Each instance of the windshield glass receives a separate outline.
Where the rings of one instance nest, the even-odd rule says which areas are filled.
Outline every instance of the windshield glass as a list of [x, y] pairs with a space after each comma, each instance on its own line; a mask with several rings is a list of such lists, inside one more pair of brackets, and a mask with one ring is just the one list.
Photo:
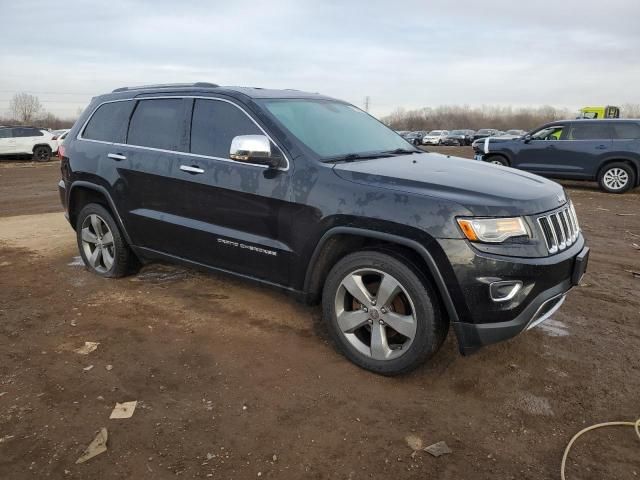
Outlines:
[[481, 129], [476, 133], [481, 134], [490, 134], [492, 131], [489, 129]]
[[429, 131], [429, 135], [436, 135], [436, 136], [441, 134], [442, 131], [440, 130], [434, 130], [430, 132]]
[[366, 113], [351, 105], [336, 101], [326, 100], [294, 99], [260, 100], [260, 102], [288, 131], [315, 153], [324, 159], [345, 155], [392, 151], [398, 149], [414, 149], [411, 145], [396, 133]]

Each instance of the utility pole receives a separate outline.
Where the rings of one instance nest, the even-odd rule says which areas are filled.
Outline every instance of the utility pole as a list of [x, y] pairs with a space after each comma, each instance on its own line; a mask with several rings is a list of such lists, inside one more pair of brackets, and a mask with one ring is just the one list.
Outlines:
[[365, 96], [364, 103], [364, 110], [367, 112], [369, 112], [370, 102], [370, 98], [369, 96]]

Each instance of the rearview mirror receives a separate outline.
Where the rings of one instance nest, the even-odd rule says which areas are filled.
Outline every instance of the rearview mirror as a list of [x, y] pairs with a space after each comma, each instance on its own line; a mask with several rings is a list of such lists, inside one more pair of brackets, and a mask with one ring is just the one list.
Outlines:
[[532, 140], [532, 136], [529, 134], [527, 134], [522, 137], [524, 142], [527, 143], [528, 143]]
[[229, 155], [231, 159], [242, 162], [262, 165], [266, 165], [270, 168], [277, 168], [281, 166], [283, 162], [283, 158], [278, 149], [272, 153], [271, 146], [271, 142], [267, 136], [263, 135], [241, 135], [233, 138], [231, 143]]

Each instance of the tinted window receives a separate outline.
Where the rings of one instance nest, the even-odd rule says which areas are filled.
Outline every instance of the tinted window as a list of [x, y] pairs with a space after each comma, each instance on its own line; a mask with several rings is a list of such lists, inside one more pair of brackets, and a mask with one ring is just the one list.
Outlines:
[[640, 125], [637, 123], [630, 123], [616, 123], [612, 125], [613, 129], [613, 139], [640, 139]]
[[0, 128], [0, 138], [11, 138], [11, 129], [5, 128]]
[[587, 140], [610, 139], [611, 135], [609, 127], [606, 122], [598, 121], [598, 122], [579, 124], [575, 124], [570, 127], [567, 137], [568, 140]]
[[129, 116], [134, 103], [130, 101], [117, 102], [107, 103], [98, 108], [83, 131], [82, 138], [118, 143], [124, 143]]
[[181, 151], [181, 147], [184, 129], [184, 112], [182, 99], [160, 99], [156, 100], [141, 100], [135, 109], [131, 119], [127, 140], [128, 144], [168, 150]]
[[262, 134], [262, 132], [245, 113], [233, 105], [223, 101], [207, 100], [197, 100], [194, 105], [191, 133], [191, 152], [204, 155], [222, 158], [229, 158], [230, 145], [233, 138], [239, 135], [253, 135]]
[[13, 128], [13, 137], [28, 137], [43, 136], [43, 134], [40, 130], [33, 128], [23, 127]]

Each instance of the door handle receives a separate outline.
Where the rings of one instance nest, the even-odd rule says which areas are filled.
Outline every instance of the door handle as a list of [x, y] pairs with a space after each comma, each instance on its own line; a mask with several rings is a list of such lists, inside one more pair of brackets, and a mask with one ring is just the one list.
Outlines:
[[190, 173], [195, 174], [201, 174], [205, 172], [205, 170], [201, 168], [194, 166], [180, 165], [180, 170]]
[[595, 148], [599, 150], [602, 150], [607, 149], [607, 146], [603, 144], [596, 146]]
[[126, 160], [126, 156], [121, 154], [115, 153], [108, 153], [108, 158], [118, 161]]

